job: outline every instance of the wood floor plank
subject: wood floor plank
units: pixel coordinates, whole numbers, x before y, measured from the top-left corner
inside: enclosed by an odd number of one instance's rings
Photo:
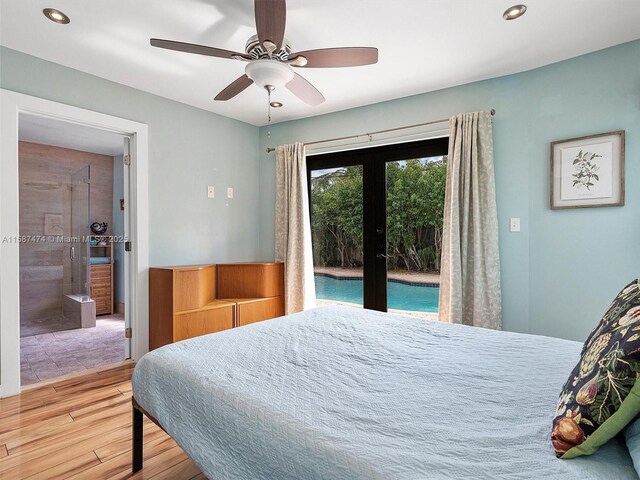
[[[122,388],[118,388],[119,391],[124,394],[132,394],[132,389],[131,384],[129,381],[128,385],[123,386]]]
[[[16,397],[0,400],[0,478],[33,480],[55,478],[70,478],[95,480],[117,478],[192,480],[206,480],[199,470],[169,436],[145,417],[144,422],[144,469],[132,476],[131,468],[131,390],[130,379],[134,364],[130,363],[115,368],[68,379],[29,391]]]
[[[25,413],[29,407],[37,407],[54,403],[66,397],[65,388],[82,384],[86,385],[90,380],[94,382],[102,378],[106,379],[115,376],[121,377],[124,372],[131,372],[135,364],[131,362],[126,362],[119,367],[88,373],[81,376],[77,376],[44,386],[31,389],[19,395],[0,400],[0,418],[4,418],[12,415],[18,411]],[[130,389],[130,382],[125,382],[117,385],[122,386],[128,384]],[[62,390],[64,393],[57,393],[56,388]]]
[[[190,460],[187,459],[169,468],[165,469],[158,474],[151,477],[154,480],[190,480],[195,476],[201,473],[200,469]]]
[[[101,464],[99,460],[93,452],[90,452],[85,454],[73,457],[73,458],[52,468],[45,469],[31,476],[21,477],[30,480],[41,480],[62,479],[85,471],[91,467]]]
[[[89,478],[94,479],[128,479],[132,478],[147,479],[152,477],[171,467],[187,458],[183,451],[177,446],[159,453],[152,448],[145,448],[144,459],[144,469],[132,476],[131,463],[131,452],[121,454],[101,464],[91,468],[80,474],[70,477],[70,479],[77,480]]]
[[[124,371],[116,372],[110,370],[104,371],[102,376],[98,373],[92,373],[87,375],[84,384],[82,379],[86,377],[77,377],[54,384],[43,387],[18,395],[0,400],[0,419],[7,418],[12,416],[19,412],[23,414],[34,409],[53,404],[68,397],[70,389],[82,388],[77,385],[84,385],[85,390],[90,390],[96,385],[103,387],[113,384],[113,388],[125,391],[128,387],[131,391],[130,375],[126,375],[132,371],[128,363],[123,366]],[[108,382],[102,383],[98,383],[103,378],[108,380]],[[113,381],[115,375],[120,382]]]
[[[125,405],[131,409],[131,396],[126,396],[121,394],[120,396],[116,396],[103,401],[92,404],[85,407],[75,409],[69,412],[69,414],[73,420],[78,420],[108,411],[114,408]]]
[[[108,444],[126,437],[129,426],[124,426],[120,428],[106,433],[95,433],[87,432],[82,435],[72,435],[56,444],[46,444],[40,448],[29,446],[28,451],[13,451],[9,448],[9,455],[0,460],[0,472],[6,472],[9,474],[20,469],[24,464],[31,465],[33,464],[42,466],[42,469],[51,468],[72,458],[78,455],[91,452]],[[6,478],[17,478],[10,476]]]
[[[53,384],[54,388],[59,389],[75,385],[82,384],[87,381],[102,377],[103,378],[107,378],[112,375],[118,375],[123,372],[128,371],[132,371],[135,366],[135,362],[126,362],[116,367],[104,368],[90,372],[84,375],[74,376],[71,378],[56,382]]]
[[[101,387],[118,385],[129,380],[130,376],[129,372],[123,372],[117,375],[111,375],[103,377],[102,376],[98,376],[93,380],[78,384],[65,387],[54,387],[57,392],[69,395],[77,394],[90,391],[97,387]]]
[[[147,460],[145,460],[144,469],[126,478],[139,480],[152,478],[157,475],[179,463],[189,458],[186,455],[178,446],[157,455]]]
[[[126,418],[126,414],[129,409],[124,406],[120,406],[110,411],[102,412],[82,421],[75,421],[66,428],[51,431],[26,439],[21,438],[10,442],[7,445],[10,453],[23,453],[64,443],[72,442],[76,438],[82,438],[91,437],[95,431],[99,429],[102,434],[125,427],[129,424]]]
[[[0,434],[19,428],[28,426],[58,415],[66,414],[75,409],[81,408],[104,400],[122,395],[119,391],[109,387],[94,390],[86,395],[78,396],[71,395],[66,399],[49,405],[45,405],[29,411],[25,414],[19,413],[7,418],[0,420]]]
[[[27,441],[38,436],[47,434],[58,429],[63,425],[73,422],[73,418],[68,414],[64,414],[27,426],[0,434],[0,444],[4,444],[21,439]]]
[[[0,399],[0,412],[4,413],[5,412],[15,408],[20,408],[30,402],[41,401],[51,395],[56,393],[55,389],[51,386],[38,388],[18,395]]]
[[[42,390],[40,395],[34,395],[27,397],[25,397],[18,401],[16,398],[22,395],[11,397],[4,399],[0,399],[0,419],[9,417],[19,412],[24,413],[30,409],[55,402],[57,394],[55,390],[52,387]]]
[[[176,446],[176,442],[163,431],[153,423],[144,426],[144,450],[151,448],[158,449],[157,443],[162,451],[162,444],[166,450]],[[131,434],[116,442],[111,443],[95,450],[95,452],[101,462],[105,462],[124,453],[131,451]]]

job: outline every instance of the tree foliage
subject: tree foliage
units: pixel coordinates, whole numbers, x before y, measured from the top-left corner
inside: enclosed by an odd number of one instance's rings
[[[446,157],[439,159],[416,159],[399,162],[388,162],[387,167],[387,253],[389,257],[389,268],[423,271],[439,270],[440,260],[446,173]],[[314,261],[316,265],[345,267],[362,265],[362,253],[363,237],[362,224],[363,214],[362,167],[354,166],[332,171],[313,178],[311,199],[312,229],[314,252]]]

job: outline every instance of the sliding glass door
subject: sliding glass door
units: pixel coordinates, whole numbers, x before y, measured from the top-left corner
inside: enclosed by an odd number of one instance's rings
[[[441,241],[445,175],[448,138],[312,156],[307,157],[309,182],[316,293],[320,303],[345,303],[382,311],[401,310],[427,316],[437,311],[439,256]]]

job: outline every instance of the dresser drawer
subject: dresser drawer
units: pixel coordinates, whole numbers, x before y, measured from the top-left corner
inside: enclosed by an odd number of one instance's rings
[[[92,287],[91,290],[91,298],[95,300],[99,298],[109,298],[111,297],[111,293],[109,289],[103,288],[96,288]]]
[[[206,310],[187,313],[176,314],[174,326],[174,341],[178,341],[207,334],[219,332],[233,327],[234,317],[234,305],[230,304],[227,306]]]
[[[105,279],[110,280],[111,276],[111,265],[92,265],[90,270],[91,280],[103,280]]]
[[[101,297],[97,298],[93,298],[96,304],[96,314],[101,315],[99,314],[104,314],[111,313],[110,297],[107,298]]]

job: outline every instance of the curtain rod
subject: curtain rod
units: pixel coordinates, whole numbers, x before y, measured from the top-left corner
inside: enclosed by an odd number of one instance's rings
[[[408,129],[415,128],[423,126],[427,126],[433,124],[441,123],[449,121],[447,117],[446,119],[437,120],[406,126],[393,128],[355,135],[351,135],[347,136],[309,142],[308,142],[303,145],[307,146],[322,143],[344,140],[366,136],[368,136],[370,140],[373,135]],[[269,147],[265,150],[269,153],[275,151],[275,148]],[[496,113],[495,109],[491,109],[490,113],[492,116]]]

